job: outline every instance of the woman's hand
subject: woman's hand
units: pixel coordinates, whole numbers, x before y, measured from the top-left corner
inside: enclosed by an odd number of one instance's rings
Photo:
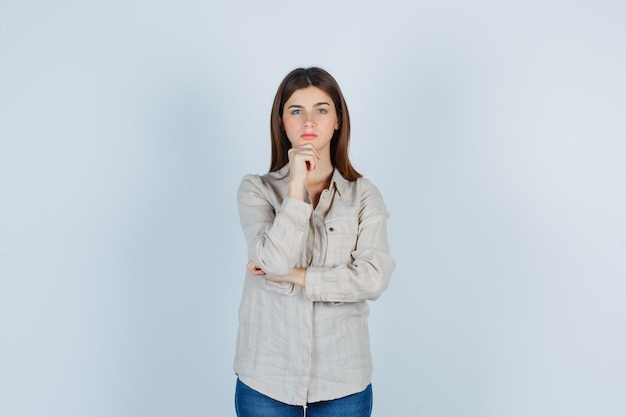
[[[246,267],[252,274],[257,276],[261,276],[271,281],[280,283],[284,282],[293,284],[304,288],[306,279],[306,270],[301,268],[293,268],[290,273],[285,276],[281,277],[275,277],[265,273],[259,266],[255,264],[250,260],[246,265]]]
[[[305,181],[310,171],[317,169],[317,162],[322,158],[312,144],[305,144],[300,146],[289,148],[288,155],[290,166],[290,176],[292,180],[296,180]]]
[[[290,148],[288,152],[290,182],[288,192],[289,196],[304,200],[304,190],[306,186],[306,182],[310,171],[317,169],[318,163],[321,157],[317,150],[313,146],[312,144],[305,144],[300,146]]]
[[[249,261],[246,265],[247,270],[253,274],[254,275],[258,275],[262,276],[266,275],[264,271],[259,267],[251,261]]]

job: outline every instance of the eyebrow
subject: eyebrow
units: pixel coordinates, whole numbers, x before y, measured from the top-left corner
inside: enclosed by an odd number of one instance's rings
[[[318,107],[324,105],[330,106],[331,105],[327,102],[319,102],[315,104],[314,103],[313,107]],[[292,105],[288,106],[288,108],[303,108],[304,106],[297,104]]]

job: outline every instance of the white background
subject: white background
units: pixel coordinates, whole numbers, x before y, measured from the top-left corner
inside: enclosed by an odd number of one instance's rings
[[[246,251],[236,212],[236,189],[243,174],[266,172],[269,166],[269,112],[275,90],[285,74],[295,67],[317,65],[329,70],[343,87],[353,122],[351,152],[354,165],[380,187],[390,212],[390,240],[397,267],[388,291],[372,305],[371,332],[375,365],[375,417],[481,417],[626,416],[626,77],[626,3],[606,0],[459,1],[232,1],[3,1],[0,5],[0,417],[234,416],[232,362]]]

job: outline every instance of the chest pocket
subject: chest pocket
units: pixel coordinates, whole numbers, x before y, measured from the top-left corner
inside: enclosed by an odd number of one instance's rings
[[[325,266],[335,266],[352,262],[352,252],[356,249],[358,230],[358,222],[356,217],[340,217],[331,219],[325,220],[325,228],[327,239],[327,245]]]

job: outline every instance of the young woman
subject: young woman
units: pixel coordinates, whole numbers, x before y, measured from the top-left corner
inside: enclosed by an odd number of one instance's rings
[[[238,377],[235,395],[236,412],[239,417],[299,416],[318,417],[342,416],[361,417],[371,416],[372,400],[371,378],[372,368],[368,330],[368,301],[377,299],[388,285],[394,262],[389,254],[386,226],[388,214],[379,190],[354,169],[348,157],[350,122],[345,100],[335,79],[327,71],[314,67],[295,69],[284,78],[277,91],[271,113],[271,164],[269,174],[244,176],[238,191],[238,203],[241,225],[247,241],[248,263],[239,315],[239,324],[234,369]]]

